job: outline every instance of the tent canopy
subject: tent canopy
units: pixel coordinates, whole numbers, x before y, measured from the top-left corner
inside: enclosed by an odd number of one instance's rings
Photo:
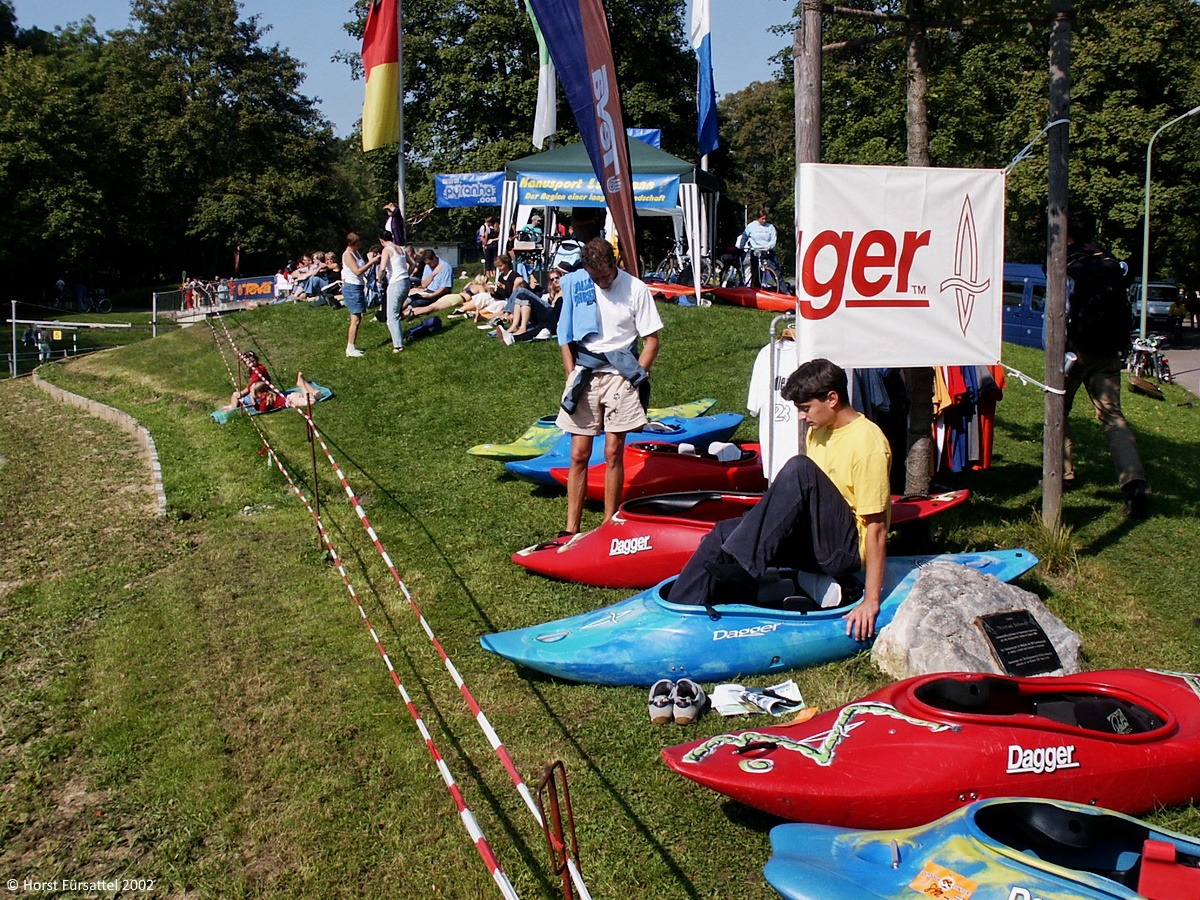
[[[702,188],[715,192],[719,189],[716,176],[702,170],[694,164],[665,152],[641,141],[634,140],[629,142],[630,164],[635,175],[679,175],[681,183],[696,183]],[[511,161],[505,165],[506,178],[515,178],[520,172],[544,172],[593,174],[593,168],[583,142],[576,142],[523,158]]]
[[[720,185],[716,177],[692,163],[672,155],[639,140],[630,140],[629,153],[632,176],[679,176],[679,205],[671,210],[642,210],[647,213],[668,214],[672,218],[677,239],[685,238],[690,256],[694,260],[711,255],[716,233],[716,202]],[[506,251],[509,229],[514,224],[519,228],[527,222],[533,207],[518,206],[516,182],[523,172],[542,172],[569,175],[595,175],[583,142],[577,142],[508,162],[505,167],[505,180],[501,214],[501,252]],[[548,246],[550,236],[547,230],[545,240]],[[553,210],[546,210],[553,217]]]

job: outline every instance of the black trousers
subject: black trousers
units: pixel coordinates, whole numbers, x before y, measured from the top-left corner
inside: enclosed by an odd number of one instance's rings
[[[806,456],[795,456],[784,466],[760,502],[739,519],[722,520],[706,535],[671,589],[669,599],[675,603],[709,604],[715,599],[716,579],[705,567],[705,563],[724,564],[735,562],[757,581],[769,567],[795,568],[842,578],[859,571],[861,563],[855,515],[829,478]]]

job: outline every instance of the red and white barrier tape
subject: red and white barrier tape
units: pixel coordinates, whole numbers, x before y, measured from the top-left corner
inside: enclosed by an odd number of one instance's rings
[[[402,592],[463,698],[469,710],[508,774],[514,786],[539,827],[544,829],[545,825],[539,806],[522,778],[502,741],[427,621],[369,520],[349,482],[308,412],[302,408],[296,410],[307,420],[313,437],[318,443],[329,461],[364,528]],[[581,900],[591,900],[591,896],[574,859],[568,855],[567,866]],[[567,853],[567,848],[562,846],[555,840],[556,849]],[[226,333],[232,346],[236,349],[236,344],[226,328]]]
[[[386,667],[421,735],[456,805],[461,820],[502,895],[513,900],[518,900],[518,896],[499,862],[444,760],[437,749],[429,731],[394,667],[354,588],[319,515],[314,511],[306,496],[297,485],[259,428],[268,455],[288,482],[294,492],[313,517],[325,545],[343,580],[348,592],[353,600]]]

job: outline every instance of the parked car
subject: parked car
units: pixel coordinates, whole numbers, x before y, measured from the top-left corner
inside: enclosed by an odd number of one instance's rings
[[[1032,264],[1005,263],[1003,269],[1003,298],[1002,337],[1004,341],[1040,349],[1044,349],[1043,331],[1047,281],[1041,265]]]
[[[1159,281],[1153,281],[1148,284],[1147,297],[1147,322],[1165,327],[1168,322],[1170,309],[1179,299],[1179,288],[1173,279],[1164,279]],[[1142,301],[1141,279],[1137,278],[1130,287],[1130,298],[1133,305],[1133,315],[1136,327],[1140,322]]]

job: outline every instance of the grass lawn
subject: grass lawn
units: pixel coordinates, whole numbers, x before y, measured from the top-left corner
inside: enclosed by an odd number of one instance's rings
[[[0,869],[10,877],[151,878],[163,896],[493,896],[496,890],[337,570],[326,559],[311,518],[261,451],[256,423],[312,498],[313,457],[301,417],[290,412],[217,426],[207,416],[231,390],[220,350],[224,332],[204,324],[41,370],[48,381],[128,411],[152,432],[161,458],[169,511],[165,523],[152,519],[144,471],[124,433],[46,397],[25,380],[9,383],[0,422],[0,521],[9,540],[9,564],[0,579]],[[462,322],[393,356],[384,324],[363,322],[360,359],[345,358],[345,314],[285,304],[226,319],[239,346],[256,349],[279,383],[292,383],[298,369],[336,392],[314,415],[367,515],[433,629],[534,790],[546,764],[560,758],[568,770],[584,874],[595,897],[774,898],[762,875],[772,820],[670,774],[657,755],[667,745],[761,722],[707,716],[688,729],[647,723],[645,690],[568,684],[522,672],[479,648],[479,635],[597,608],[629,593],[546,581],[510,563],[510,552],[557,532],[565,514],[564,496],[509,479],[500,466],[465,454],[472,443],[511,439],[556,406],[563,367],[554,341],[507,348]],[[1069,541],[1051,541],[1035,523],[1043,435],[1041,391],[1012,381],[997,414],[994,468],[938,480],[974,491],[970,503],[937,519],[930,537],[941,551],[1024,546],[1059,566],[1041,566],[1021,581],[1083,636],[1087,665],[1197,670],[1200,647],[1194,584],[1200,569],[1199,413],[1181,389],[1166,385],[1166,402],[1125,394],[1154,492],[1154,516],[1142,523],[1125,522],[1104,441],[1081,400],[1073,417],[1081,485],[1064,500]],[[329,465],[317,464],[323,516],[357,594],[442,756],[521,897],[559,895],[539,832],[367,535]],[[729,307],[664,308],[663,350],[654,371],[654,406],[716,396],[718,411],[742,411],[754,356],[767,338],[770,314]],[[795,674],[808,702],[827,709],[885,683],[866,656]],[[1005,344],[1005,361],[1040,378],[1042,354]],[[1160,811],[1155,821],[1200,834],[1200,810]],[[758,424],[749,419],[737,437],[755,440]],[[584,526],[598,524],[599,508],[589,506]]]

